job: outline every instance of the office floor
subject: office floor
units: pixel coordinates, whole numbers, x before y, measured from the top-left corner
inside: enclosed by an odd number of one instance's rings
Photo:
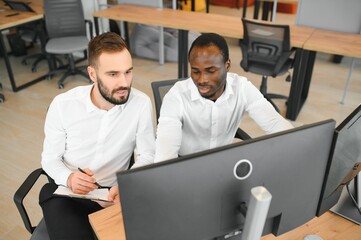
[[[69,78],[63,90],[58,89],[56,83],[58,76],[49,81],[45,80],[17,93],[12,92],[3,59],[0,57],[0,81],[3,85],[6,101],[0,105],[0,189],[1,193],[0,198],[0,239],[28,239],[30,235],[26,231],[12,199],[14,193],[29,173],[36,168],[40,167],[40,158],[43,140],[43,126],[47,108],[54,96],[77,86],[87,84],[78,76]],[[344,58],[341,64],[335,64],[331,62],[331,56],[326,54],[318,54],[315,65],[309,96],[296,121],[291,122],[296,126],[331,118],[335,119],[338,124],[361,103],[361,60],[357,60],[346,99],[344,104],[340,104],[340,102],[351,62],[351,58]],[[133,62],[134,68],[134,77],[133,86],[145,92],[153,99],[150,85],[151,81],[173,79],[177,77],[177,63],[167,63],[160,66],[157,61],[134,58]],[[262,77],[242,71],[239,65],[242,55],[236,39],[227,39],[230,47],[230,55],[232,62],[231,71],[248,77],[251,82],[258,87]],[[290,83],[284,81],[285,77],[269,79],[269,91],[288,95]],[[41,211],[37,204],[38,198],[37,194],[32,193],[25,203],[28,207],[33,221],[37,222],[41,216]],[[255,137],[263,134],[261,130],[246,116],[241,125],[251,136]],[[242,10],[221,7],[211,6],[209,12],[241,16]],[[277,23],[294,23],[294,15],[278,13],[276,19]],[[14,68],[20,82],[28,81],[28,74],[19,74],[20,70],[25,67],[18,63]],[[284,115],[286,109],[284,101],[280,100],[277,104]],[[253,7],[248,7],[247,17],[253,16]],[[40,188],[41,183],[36,188]]]

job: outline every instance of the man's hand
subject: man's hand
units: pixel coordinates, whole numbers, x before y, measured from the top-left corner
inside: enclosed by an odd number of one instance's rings
[[[119,203],[120,201],[119,193],[117,184],[116,186],[111,187],[111,189],[109,191],[108,200],[113,202],[115,203]]]
[[[94,200],[92,200],[98,203],[98,204],[104,208],[106,208],[113,205],[117,203],[119,203],[120,199],[119,197],[118,186],[114,186],[110,188],[108,196],[108,200],[109,202],[100,201]]]
[[[79,194],[84,194],[84,195],[97,188],[97,185],[95,184],[96,180],[92,177],[93,173],[90,169],[86,168],[87,169],[83,169],[84,173],[79,171],[74,172],[69,175],[67,182],[68,187],[70,187],[73,192]]]

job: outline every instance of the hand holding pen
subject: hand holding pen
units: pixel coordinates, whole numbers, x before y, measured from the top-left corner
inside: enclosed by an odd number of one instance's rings
[[[70,187],[73,192],[79,194],[87,194],[95,189],[99,188],[94,177],[92,177],[93,173],[90,169],[86,168],[87,169],[77,169],[80,171],[76,171],[70,174],[70,175],[67,182],[68,187]]]
[[[82,169],[79,167],[78,166],[78,170],[83,173],[88,175],[89,176],[92,176],[93,174],[90,170],[88,169],[86,170],[89,170],[89,171],[87,172]],[[99,183],[95,182],[94,183],[97,187],[98,189],[107,188],[109,189],[109,187],[101,186]],[[89,175],[89,172],[90,171],[91,173],[91,175]]]

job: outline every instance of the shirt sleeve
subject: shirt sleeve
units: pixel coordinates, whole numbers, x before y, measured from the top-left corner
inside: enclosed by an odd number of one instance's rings
[[[245,88],[245,93],[247,100],[247,111],[249,115],[257,124],[261,128],[268,134],[269,134],[289,129],[293,128],[293,125],[279,114],[272,105],[260,92],[251,82],[247,81]]]
[[[135,162],[132,168],[143,166],[150,164],[154,162],[155,144],[155,135],[153,117],[153,110],[151,102],[149,98],[148,98],[146,103],[141,111],[142,116],[140,117],[136,135],[136,155]]]
[[[54,100],[50,106],[47,113],[44,130],[45,136],[43,147],[42,158],[41,163],[44,170],[58,185],[62,185],[67,186],[67,180],[72,171],[66,167],[63,161],[63,156],[65,152],[65,148],[66,134],[62,121],[62,117],[60,112],[56,101]]]
[[[182,110],[183,104],[181,100],[177,97],[173,91],[169,91],[165,96],[162,103],[157,131],[155,161],[153,162],[158,162],[178,157],[179,150],[181,146],[182,136]]]

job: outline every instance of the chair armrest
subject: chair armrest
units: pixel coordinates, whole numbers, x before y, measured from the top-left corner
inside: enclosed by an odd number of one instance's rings
[[[236,138],[243,140],[246,140],[251,139],[251,136],[246,133],[246,132],[239,128],[238,128],[236,132],[235,137]]]
[[[89,20],[85,19],[85,22],[89,29],[90,38],[92,39],[94,37],[93,32],[93,23]]]
[[[18,210],[20,214],[26,228],[32,234],[36,227],[32,225],[26,210],[23,204],[23,201],[27,195],[30,190],[34,185],[37,181],[41,175],[45,175],[49,178],[48,176],[42,168],[38,168],[31,173],[30,174],[18,189],[15,193],[13,199]]]
[[[287,61],[291,55],[291,54],[295,52],[296,49],[294,48],[290,49],[292,50],[283,53],[280,58],[275,67],[273,72],[272,77],[276,77],[279,72],[283,66]],[[293,63],[291,66],[292,67]]]

